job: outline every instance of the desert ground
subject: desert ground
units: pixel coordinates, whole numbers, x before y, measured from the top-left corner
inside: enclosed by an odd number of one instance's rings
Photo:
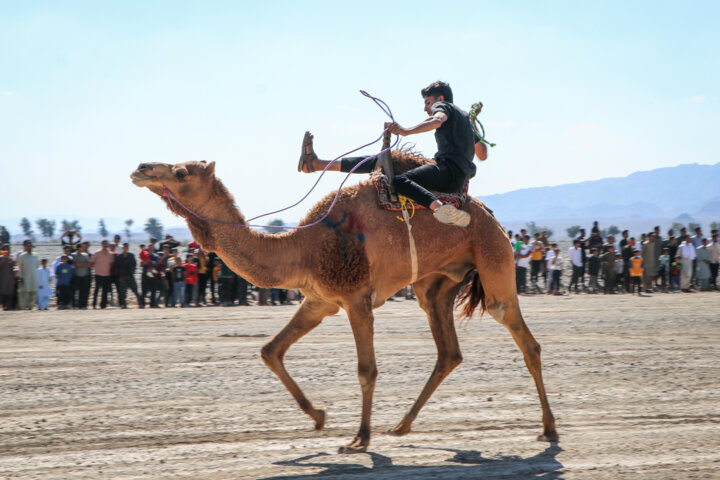
[[[394,301],[376,311],[376,346],[379,374],[375,396],[372,445],[368,454],[340,455],[334,452],[353,437],[359,424],[360,396],[352,335],[345,315],[332,316],[288,351],[287,368],[315,404],[327,407],[327,427],[317,434],[280,382],[261,362],[258,351],[287,321],[297,306],[261,307],[219,307],[190,309],[0,312],[0,479],[200,479],[341,478],[423,479],[526,478],[649,479],[720,478],[720,294],[714,293],[644,295],[520,297],[525,319],[543,348],[544,376],[561,439],[551,444],[534,440],[541,431],[541,413],[533,382],[508,332],[487,315],[457,326],[465,360],[431,398],[406,437],[384,435],[410,407],[433,368],[435,349],[425,317],[414,300]]]

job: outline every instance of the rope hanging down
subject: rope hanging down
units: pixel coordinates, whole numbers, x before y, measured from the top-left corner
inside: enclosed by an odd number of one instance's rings
[[[258,225],[250,224],[251,221],[260,218],[285,211],[298,205],[304,201],[316,187],[330,166],[342,158],[371,145],[381,140],[388,129],[385,129],[379,137],[371,142],[344,153],[330,161],[328,165],[324,168],[317,180],[305,196],[301,198],[298,202],[285,208],[253,217],[245,223],[241,223],[227,222],[209,218],[198,214],[179,200],[175,194],[168,189],[159,177],[156,176],[163,186],[163,192],[162,196],[168,199],[169,206],[172,211],[177,214],[173,202],[197,218],[206,221],[229,226],[284,229],[291,230],[308,228],[317,225],[327,218],[336,204],[343,186],[350,176],[353,173],[363,164],[374,159],[387,152],[389,152],[399,143],[400,137],[396,136],[395,142],[385,149],[374,155],[372,155],[361,161],[350,170],[340,184],[332,203],[325,214],[315,222],[306,225],[291,227],[272,225]],[[360,90],[361,94],[369,98],[395,123],[395,120],[389,107],[384,101],[367,93],[366,91]]]
[[[414,217],[415,211],[415,206],[413,201],[403,195],[398,195],[401,205],[401,209],[402,217],[395,217],[397,218],[405,223],[408,231],[409,251],[411,262],[411,275],[410,284],[414,283],[418,277],[418,269],[417,250],[412,231],[412,227],[410,220]],[[407,206],[408,202],[412,207],[412,214],[409,214]]]
[[[486,144],[491,147],[495,147],[497,145],[495,143],[491,143],[485,140],[485,133],[483,125],[481,123],[477,118],[478,115],[483,106],[482,102],[478,102],[472,105],[469,113],[469,117],[471,121],[471,125],[474,132],[481,142]],[[479,127],[480,130],[478,130],[478,125]]]

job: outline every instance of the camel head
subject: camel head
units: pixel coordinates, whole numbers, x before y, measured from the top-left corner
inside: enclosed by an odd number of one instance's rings
[[[141,163],[131,175],[132,182],[139,187],[146,187],[154,193],[161,196],[166,188],[185,203],[190,205],[202,203],[202,199],[206,198],[213,185],[215,177],[214,172],[215,162],[191,161],[173,165],[162,163]]]

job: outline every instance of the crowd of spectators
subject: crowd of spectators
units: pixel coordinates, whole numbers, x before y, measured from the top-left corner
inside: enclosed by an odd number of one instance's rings
[[[154,238],[139,248],[137,257],[117,234],[111,242],[103,239],[99,249],[91,253],[89,243],[76,231],[65,231],[61,237],[62,253],[52,260],[37,257],[30,240],[24,241],[22,253],[11,255],[8,231],[2,231],[0,237],[0,279],[0,300],[4,310],[33,309],[48,310],[54,295],[56,309],[103,309],[111,305],[128,308],[128,293],[132,293],[138,308],[157,308],[246,305],[285,304],[301,298],[298,291],[256,288],[235,273],[215,253],[206,253],[194,241],[183,247],[168,234],[160,243]],[[709,238],[703,236],[702,228],[696,228],[692,235],[682,227],[677,237],[671,228],[664,239],[659,227],[636,238],[623,231],[618,241],[612,233],[603,238],[596,221],[588,238],[584,229],[572,240],[566,256],[558,244],[549,240],[546,232],[537,232],[531,237],[525,229],[516,234],[507,232],[515,255],[517,291],[521,294],[615,294],[624,293],[716,291],[720,253],[717,230],[713,230]]]
[[[83,240],[78,231],[65,231],[61,237],[62,253],[52,260],[38,257],[30,240],[24,240],[22,252],[12,256],[9,243],[0,244],[0,300],[4,310],[49,309],[53,295],[56,309],[103,309],[113,305],[125,309],[130,305],[128,294],[132,293],[138,308],[157,308],[247,305],[251,303],[277,305],[299,299],[298,292],[276,289],[258,289],[236,274],[215,253],[207,253],[192,241],[184,248],[168,234],[160,243],[154,237],[146,244],[140,245],[137,257],[117,234],[111,242],[103,239],[99,249],[91,253],[89,242]]]
[[[664,292],[668,293],[718,290],[717,282],[720,253],[717,230],[713,230],[709,238],[704,236],[699,226],[692,235],[683,227],[676,237],[673,229],[668,230],[666,239],[661,234],[660,227],[656,226],[653,231],[641,234],[639,239],[630,236],[628,230],[623,231],[618,241],[612,233],[603,238],[596,221],[588,238],[585,229],[580,229],[578,237],[573,239],[565,257],[557,243],[549,241],[545,232],[535,233],[532,237],[524,230],[514,236],[512,231],[507,232],[515,254],[517,291],[522,294],[545,293],[559,295],[569,293],[607,294]],[[563,288],[563,271],[568,279],[567,287]]]

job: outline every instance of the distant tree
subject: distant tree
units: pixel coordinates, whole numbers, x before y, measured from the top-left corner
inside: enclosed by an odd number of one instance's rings
[[[163,230],[163,226],[161,222],[156,217],[152,217],[148,219],[143,230],[147,233],[152,237],[158,239],[162,239]]]
[[[76,230],[81,233],[82,228],[78,220],[68,221],[64,219],[63,219],[61,223],[61,227],[63,231],[64,232],[70,230],[70,231],[75,230]]]
[[[130,229],[134,222],[134,220],[132,219],[127,219],[125,222],[126,227],[125,228],[125,234],[128,241],[129,242],[131,238],[131,233]]]
[[[56,224],[55,220],[50,221],[50,220],[43,218],[36,220],[36,224],[38,227],[42,236],[47,238],[51,240],[55,232]]]
[[[579,225],[574,225],[572,226],[567,228],[566,231],[569,238],[574,239],[578,234],[581,228]]]
[[[526,223],[526,228],[531,236],[537,233],[542,233],[544,230],[547,234],[548,238],[552,237],[553,233],[554,233],[552,229],[543,226],[539,226],[533,221]]]
[[[102,238],[106,238],[107,237],[109,233],[107,229],[105,224],[104,219],[100,219],[99,223],[98,224],[98,232]]]
[[[32,225],[30,221],[25,217],[24,216],[21,220],[20,225],[23,231],[23,234],[28,238],[32,240],[34,240],[34,232],[32,229]]]
[[[720,230],[720,222],[711,222],[709,226],[710,230],[710,231],[715,230]]]
[[[698,223],[693,222],[689,222],[688,227],[688,232],[694,232],[696,229],[701,227],[702,226]]]
[[[285,228],[271,228],[272,226],[283,227],[284,223],[282,219],[276,218],[269,222],[268,226],[264,227],[264,230],[269,233],[278,233],[282,232],[286,230]]]
[[[603,237],[605,237],[610,234],[615,235],[619,234],[621,231],[616,225],[612,225],[607,228],[602,230],[601,235]]]

